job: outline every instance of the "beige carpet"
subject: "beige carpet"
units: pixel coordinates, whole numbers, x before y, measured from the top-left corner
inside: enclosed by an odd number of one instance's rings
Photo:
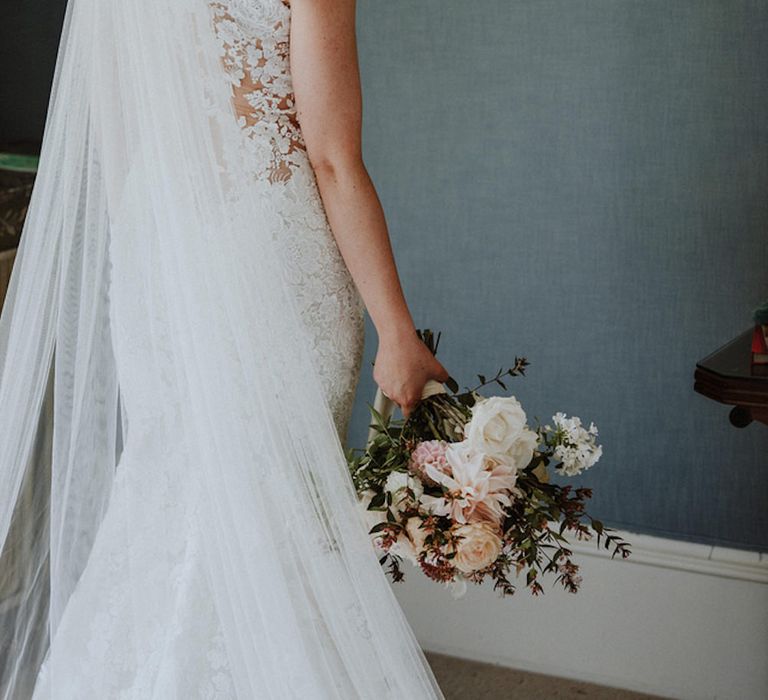
[[[427,657],[447,700],[536,700],[541,699],[552,700],[592,698],[603,700],[645,700],[659,697],[634,692],[533,673],[515,670],[495,665],[479,663],[428,652]]]

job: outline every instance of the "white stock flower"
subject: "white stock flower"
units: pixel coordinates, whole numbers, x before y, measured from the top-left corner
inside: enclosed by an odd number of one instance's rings
[[[554,457],[563,463],[555,469],[558,473],[570,476],[575,476],[595,464],[600,458],[602,454],[602,447],[596,444],[597,428],[592,422],[588,429],[582,426],[580,418],[576,417],[568,418],[561,411],[552,416],[555,427],[557,443],[554,452]]]
[[[538,434],[526,426],[527,417],[518,400],[514,397],[491,397],[478,401],[472,408],[472,418],[465,427],[465,435],[468,446],[474,452],[504,459],[517,469],[524,469],[531,461],[538,439]]]

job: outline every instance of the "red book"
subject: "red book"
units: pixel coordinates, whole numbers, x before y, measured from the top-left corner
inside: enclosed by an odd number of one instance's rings
[[[752,364],[768,364],[768,324],[757,324],[755,327],[752,340]]]

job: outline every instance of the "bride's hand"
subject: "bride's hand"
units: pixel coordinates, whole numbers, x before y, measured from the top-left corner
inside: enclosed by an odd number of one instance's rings
[[[378,349],[374,364],[373,377],[382,392],[400,407],[406,418],[421,399],[421,394],[427,381],[433,379],[443,383],[449,378],[449,374],[415,332],[404,336],[380,337]]]

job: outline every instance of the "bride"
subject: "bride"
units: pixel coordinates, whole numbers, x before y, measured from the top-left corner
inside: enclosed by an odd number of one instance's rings
[[[0,327],[0,697],[7,699],[369,698],[373,700],[443,697],[378,563],[346,467],[343,446],[360,369],[365,305],[380,337],[373,378],[407,415],[428,379],[445,380],[448,374],[418,338],[400,287],[381,207],[360,155],[361,103],[351,0],[70,0],[63,30],[38,174]],[[41,418],[51,376],[53,391],[52,438]],[[37,453],[50,450],[50,472],[43,475]]]

